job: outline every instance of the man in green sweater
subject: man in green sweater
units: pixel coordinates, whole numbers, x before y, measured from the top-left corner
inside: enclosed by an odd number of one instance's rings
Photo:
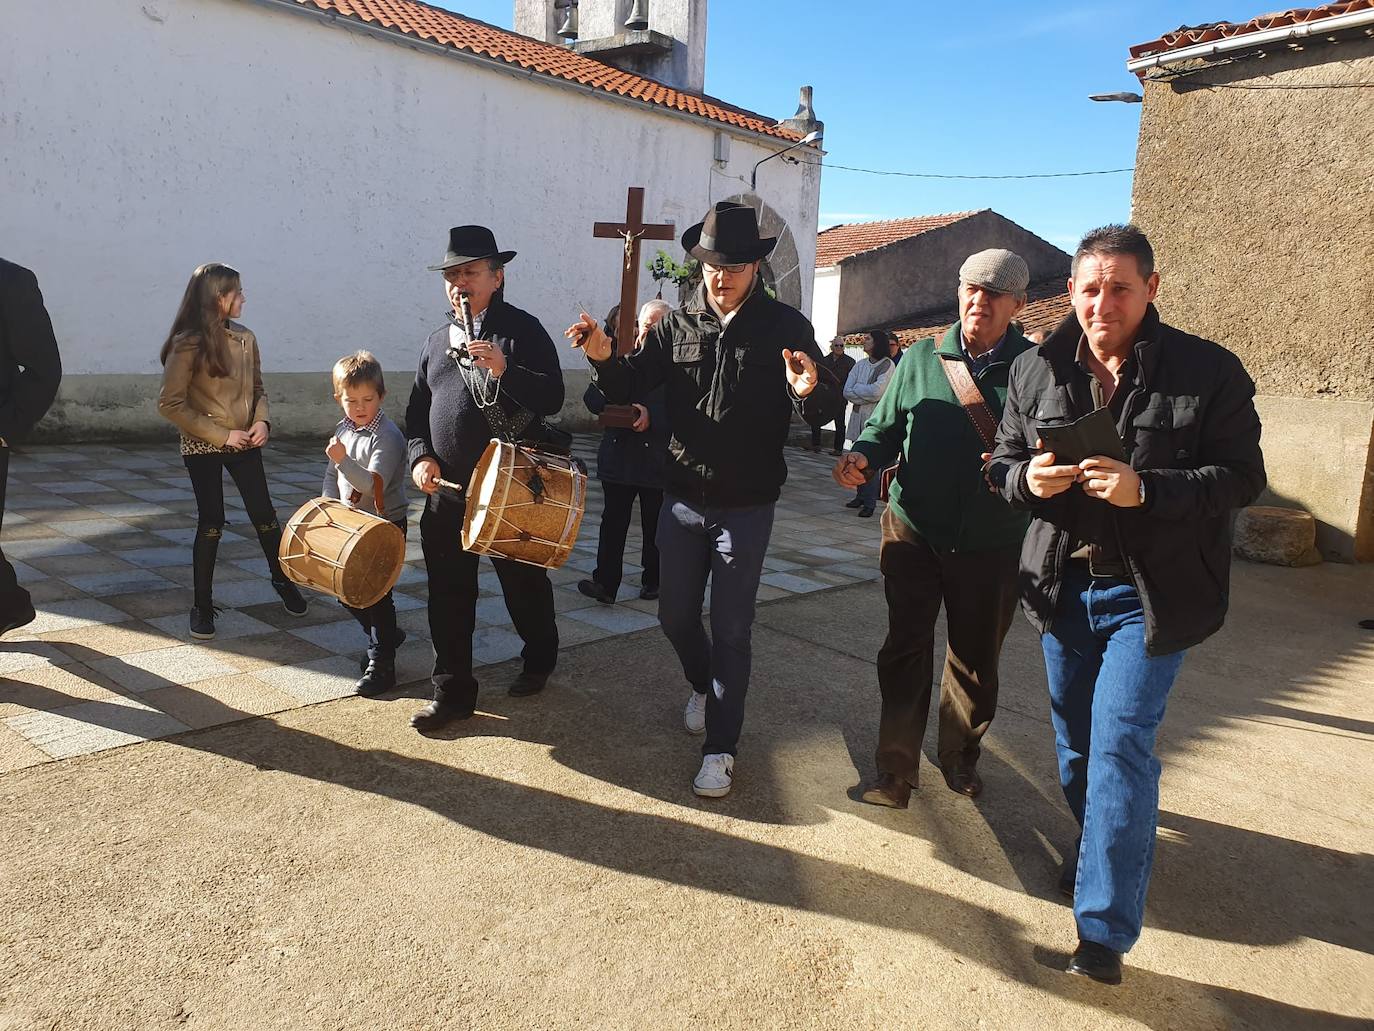
[[[876,660],[882,700],[875,779],[864,787],[864,802],[904,809],[915,786],[932,690],[935,622],[944,603],[949,643],[940,688],[938,758],[947,786],[973,798],[983,789],[976,767],[981,739],[995,715],[1000,651],[1018,601],[1018,558],[1028,519],[992,493],[982,469],[1005,400],[1010,362],[1033,345],[1009,325],[1024,303],[1030,274],[1024,259],[1009,250],[991,249],[971,255],[960,268],[958,293],[960,320],[941,337],[919,340],[907,350],[876,409],[852,448],[834,467],[835,480],[850,489],[900,460],[883,518],[880,564],[889,611],[889,632]]]

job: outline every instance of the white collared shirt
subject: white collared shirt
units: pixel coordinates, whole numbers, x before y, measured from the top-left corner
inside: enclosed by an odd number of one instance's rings
[[[449,349],[455,349],[461,348],[471,342],[465,330],[459,322],[450,323],[449,334]],[[481,314],[473,315],[474,331],[480,339],[486,311],[486,309]]]

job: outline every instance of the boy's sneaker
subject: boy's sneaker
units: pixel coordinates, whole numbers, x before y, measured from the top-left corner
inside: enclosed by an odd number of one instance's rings
[[[306,599],[302,596],[296,585],[290,581],[279,581],[273,580],[272,585],[280,597],[287,612],[295,616],[303,616],[307,614],[308,606]]]
[[[731,788],[734,757],[727,753],[713,753],[704,756],[701,768],[693,783],[693,789],[696,795],[703,797],[722,797],[728,794]]]
[[[374,697],[392,690],[396,687],[394,654],[379,654],[371,658],[362,676],[355,685],[355,693],[364,697]]]
[[[684,711],[684,724],[687,731],[693,734],[700,734],[705,732],[705,718],[707,695],[703,692],[699,693],[693,690]]]
[[[194,606],[190,612],[189,623],[190,637],[199,640],[211,640],[215,638],[216,632],[214,617],[219,610],[213,606]]]

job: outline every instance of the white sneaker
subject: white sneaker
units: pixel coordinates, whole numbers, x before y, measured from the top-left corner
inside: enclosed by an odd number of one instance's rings
[[[726,753],[713,753],[704,756],[701,768],[693,783],[693,788],[696,795],[703,797],[722,797],[728,794],[731,788],[734,757]]]
[[[687,731],[693,734],[702,734],[705,730],[705,718],[707,699],[706,693],[693,692],[684,710],[684,724]]]

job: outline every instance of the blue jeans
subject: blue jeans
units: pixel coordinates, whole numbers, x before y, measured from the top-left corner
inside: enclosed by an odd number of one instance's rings
[[[1062,790],[1082,832],[1073,905],[1079,937],[1124,953],[1139,939],[1155,843],[1160,765],[1154,754],[1155,737],[1184,652],[1148,657],[1144,646],[1145,620],[1138,592],[1130,580],[1091,578],[1080,564],[1071,562],[1064,579],[1052,626],[1042,637]]]
[[[659,519],[657,541],[660,557],[659,620],[682,665],[685,677],[697,693],[706,693],[706,735],[702,754],[727,753],[734,756],[741,731],[752,660],[751,638],[757,592],[774,519],[774,504],[735,508],[705,507],[667,494]],[[711,585],[710,637],[702,627],[702,610],[708,577]]]

